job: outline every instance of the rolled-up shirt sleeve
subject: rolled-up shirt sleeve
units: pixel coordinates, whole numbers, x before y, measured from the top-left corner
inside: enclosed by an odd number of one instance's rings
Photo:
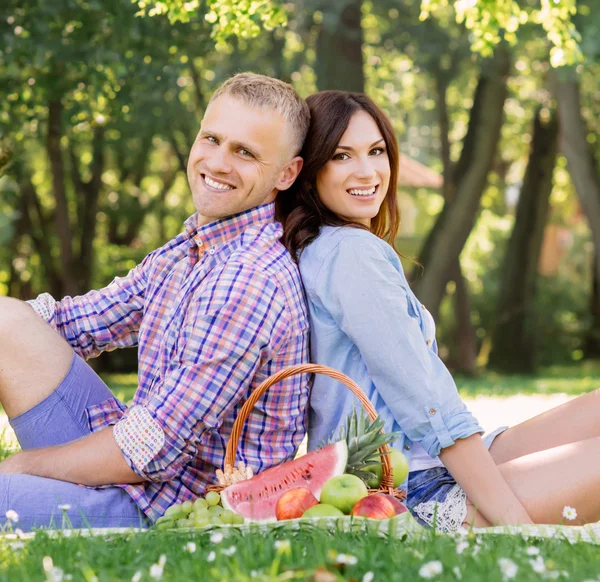
[[[170,372],[153,389],[153,393],[146,404],[132,407],[113,428],[114,437],[131,469],[145,479],[151,481],[166,481],[176,478],[194,457],[203,435],[207,431],[217,431],[227,413],[242,399],[248,397],[256,371],[261,365],[272,359],[286,340],[289,332],[289,314],[276,283],[265,273],[247,265],[229,263],[210,288],[203,291],[201,297],[191,299],[198,304],[188,307],[188,317],[180,334],[182,344],[170,364]]]
[[[47,293],[43,293],[35,299],[28,302],[35,312],[54,328],[72,347],[77,354],[86,359],[98,356],[102,352],[137,345],[139,329],[143,315],[148,276],[154,253],[151,253],[124,277],[117,277],[107,286],[99,290],[93,290],[81,296],[67,297],[57,300]]]
[[[442,448],[449,447],[458,439],[484,431],[462,401],[450,373],[434,351],[429,348],[420,329],[418,315],[399,262],[396,266],[380,245],[373,241],[370,234],[355,231],[341,239],[325,258],[317,276],[315,289],[318,299],[340,328],[358,348],[374,385],[405,434],[414,442],[420,442],[431,457],[437,456]]]

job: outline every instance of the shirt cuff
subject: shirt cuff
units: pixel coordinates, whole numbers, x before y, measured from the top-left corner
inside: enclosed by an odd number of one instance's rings
[[[426,406],[424,408],[430,424],[432,428],[427,433],[422,440],[421,444],[432,458],[438,457],[441,449],[454,445],[455,441],[462,438],[466,438],[476,433],[483,434],[484,431],[470,411],[466,408],[459,412],[451,412],[444,418],[440,410],[434,407]]]
[[[130,408],[127,416],[114,425],[113,432],[114,438],[132,469],[141,476],[147,478],[144,470],[147,466],[158,454],[165,444],[165,434],[159,424],[145,407],[138,405]]]
[[[48,293],[44,293],[39,295],[36,299],[27,301],[27,302],[38,315],[48,323],[52,321],[55,313],[57,301]]]

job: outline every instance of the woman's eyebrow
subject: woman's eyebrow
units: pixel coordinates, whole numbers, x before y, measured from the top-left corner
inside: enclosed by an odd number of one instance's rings
[[[353,148],[349,146],[345,146],[340,144],[337,147],[337,149],[341,149],[351,151],[353,150]],[[382,138],[381,138],[377,140],[370,145],[369,148],[371,148],[383,141],[385,140]]]

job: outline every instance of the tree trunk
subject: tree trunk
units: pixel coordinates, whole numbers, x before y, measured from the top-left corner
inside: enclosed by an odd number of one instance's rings
[[[319,91],[330,89],[357,92],[364,92],[364,77],[362,47],[363,43],[362,18],[362,0],[336,0],[336,2],[324,2],[319,4],[323,15],[323,21],[317,37],[317,58],[315,69]]]
[[[510,65],[509,55],[505,47],[498,47],[493,60],[483,67],[473,101],[468,130],[463,143],[463,149],[455,170],[455,193],[450,202],[445,205],[425,243],[419,261],[424,267],[423,275],[415,282],[415,292],[436,318],[449,279],[452,266],[458,258],[475,223],[481,197],[487,185],[487,177],[495,157],[502,127],[504,103],[507,95],[506,82]],[[414,273],[413,278],[417,278],[419,273]]]
[[[463,275],[458,256],[451,266],[451,278],[455,283],[455,293],[453,298],[455,319],[455,327],[453,334],[455,341],[450,348],[450,359],[453,363],[454,371],[473,376],[476,371],[476,357],[477,353],[475,332],[471,320],[469,289],[467,281]],[[438,70],[436,77],[436,88],[438,96],[438,104],[441,147],[440,151],[443,168],[443,194],[445,203],[449,203],[453,196],[454,186],[452,175],[452,165],[450,153],[450,127],[447,103],[447,93],[448,83],[444,74]]]
[[[56,203],[56,209],[55,214],[57,234],[61,253],[63,292],[68,295],[74,295],[77,290],[77,284],[73,275],[73,253],[72,248],[73,234],[69,214],[68,202],[65,184],[65,175],[63,157],[60,141],[62,136],[62,117],[63,107],[60,100],[53,100],[48,103],[48,120],[47,151],[51,169],[53,190]]]
[[[558,121],[554,117],[544,125],[538,110],[536,115],[530,155],[518,203],[514,226],[505,256],[495,325],[492,334],[492,348],[487,367],[506,373],[536,373],[536,334],[533,304],[543,237],[548,215],[558,143]]]
[[[591,303],[592,324],[586,340],[586,357],[600,357],[600,298],[597,293],[600,273],[600,164],[587,140],[588,132],[585,121],[581,114],[580,88],[575,71],[565,69],[553,73],[553,89],[557,100],[560,125],[560,148],[567,161],[569,172],[590,228],[595,251],[594,255],[593,284]]]

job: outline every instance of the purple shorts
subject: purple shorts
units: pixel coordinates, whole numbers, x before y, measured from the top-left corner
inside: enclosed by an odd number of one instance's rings
[[[20,519],[14,526],[26,531],[37,527],[68,528],[107,527],[147,527],[150,523],[126,491],[118,487],[97,489],[71,483],[28,475],[0,474],[0,525],[8,510],[15,510]],[[75,353],[68,374],[52,394],[28,411],[10,420],[11,425],[23,450],[67,443],[90,434],[86,408],[115,396],[97,374]]]

